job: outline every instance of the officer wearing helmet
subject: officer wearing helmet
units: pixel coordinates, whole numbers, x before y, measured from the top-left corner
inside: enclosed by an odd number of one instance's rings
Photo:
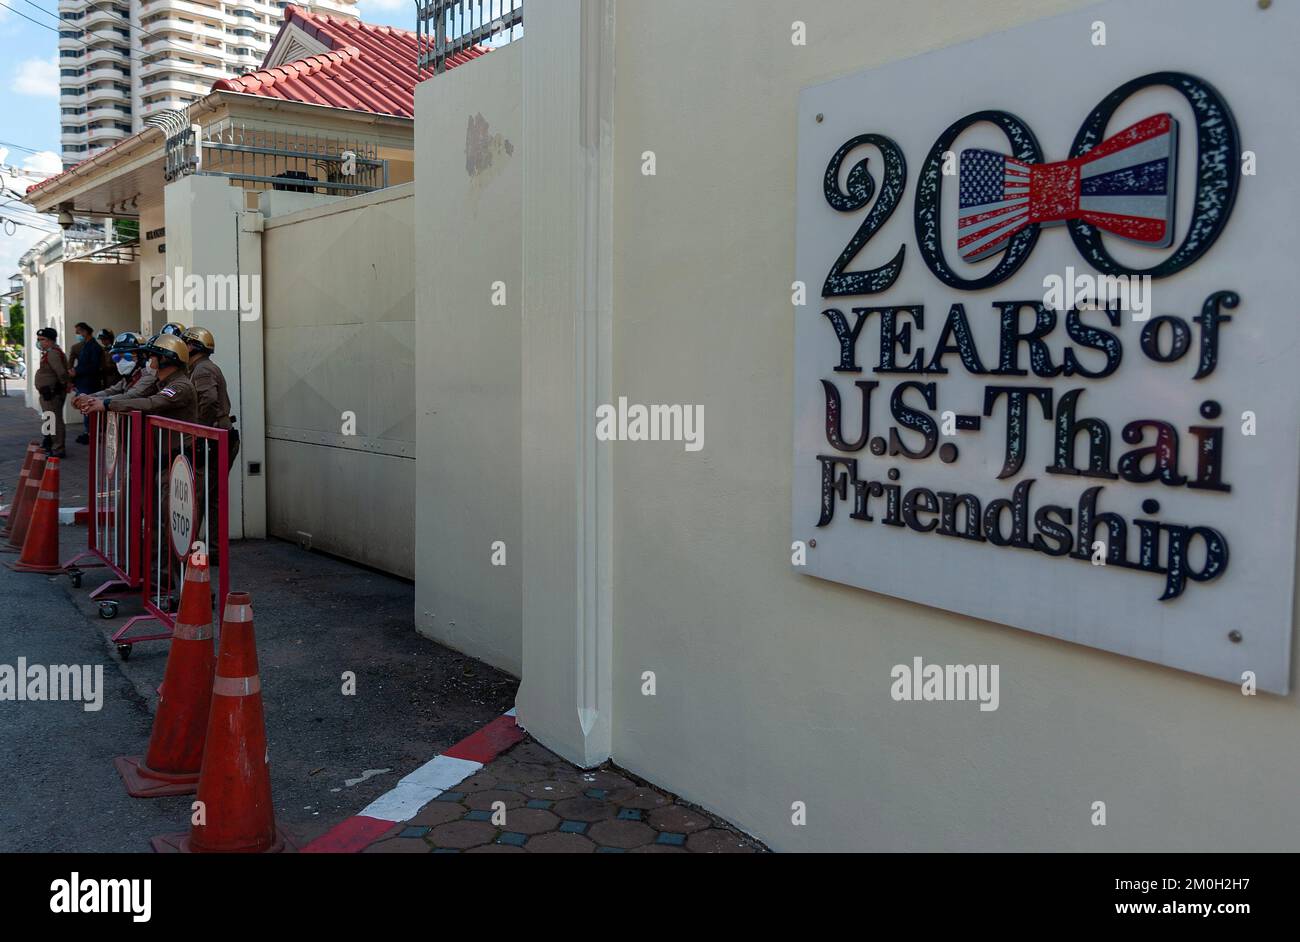
[[[167,322],[159,333],[159,335],[169,335],[178,337],[182,337],[186,329],[185,325],[178,322]]]
[[[141,352],[144,344],[136,333],[124,332],[115,339],[109,352],[109,356],[117,381],[97,392],[77,397],[72,404],[84,413],[89,399],[103,399],[111,397],[146,397],[152,395],[157,389],[156,373],[146,367],[147,357]]]
[[[228,469],[233,466],[239,447],[239,437],[231,414],[226,380],[222,371],[211,358],[215,350],[215,341],[210,331],[203,327],[195,326],[184,331],[182,337],[189,349],[189,373],[197,394],[198,401],[199,423],[228,432]]]
[[[198,420],[197,397],[193,384],[188,375],[189,349],[179,337],[169,334],[162,334],[142,346],[141,350],[156,371],[156,391],[148,395],[107,396],[102,399],[91,397],[86,404],[86,412],[123,412],[136,411],[193,423]]]

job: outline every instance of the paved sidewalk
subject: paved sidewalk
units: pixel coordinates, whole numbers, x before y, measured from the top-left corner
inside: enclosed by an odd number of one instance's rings
[[[252,593],[277,822],[302,846],[390,789],[398,779],[511,708],[518,680],[418,635],[413,627],[414,589],[409,583],[274,540],[241,542],[231,546],[231,587]],[[108,576],[103,569],[88,569],[80,589],[65,576],[15,573],[0,566],[0,664],[85,665],[102,671],[103,709],[87,712],[77,703],[0,702],[0,764],[22,783],[0,806],[0,852],[147,852],[151,836],[178,831],[190,817],[190,795],[144,801],[128,797],[113,766],[114,756],[142,754],[147,747],[169,647],[164,641],[138,643],[125,663],[107,637],[141,608],[138,595],[122,597],[119,617],[105,621],[88,593]],[[0,397],[0,484],[8,494],[16,481],[27,442],[38,435],[38,417],[16,396]],[[69,460],[61,466],[63,506],[85,506],[87,450],[68,439]],[[86,526],[60,526],[61,559],[67,560],[86,546]],[[345,671],[355,679],[355,694],[343,693]]]
[[[767,848],[718,819],[610,764],[592,771],[582,771],[528,738],[493,760],[480,771],[427,804],[412,820],[395,826],[366,849],[365,853],[761,853]]]
[[[412,625],[413,587],[408,583],[273,540],[240,542],[231,546],[232,587],[252,593],[277,823],[302,847],[359,818],[356,814],[395,792],[403,824],[369,818],[352,851],[379,837],[372,852],[757,852],[765,848],[721,822],[613,766],[585,773],[531,741],[485,735],[514,703],[517,679],[417,635]],[[124,597],[117,619],[102,619],[88,592],[108,575],[89,568],[80,589],[66,577],[0,572],[0,664],[80,664],[102,670],[103,709],[87,713],[77,703],[0,703],[0,762],[24,783],[0,808],[0,851],[145,851],[152,835],[175,832],[189,819],[191,795],[142,801],[128,798],[113,767],[113,757],[144,752],[169,648],[165,641],[143,642],[124,663],[107,637],[140,606],[138,598]],[[25,446],[35,433],[36,416],[13,396],[0,399],[0,481],[7,490],[18,477]],[[86,450],[70,439],[61,472],[63,507],[86,505]],[[60,526],[61,560],[85,547],[86,527]],[[400,783],[426,775],[432,757],[446,757],[414,795]],[[433,781],[446,765],[458,774],[441,785]],[[342,693],[345,672],[355,678],[355,695]],[[504,804],[505,823],[492,823],[496,802]]]

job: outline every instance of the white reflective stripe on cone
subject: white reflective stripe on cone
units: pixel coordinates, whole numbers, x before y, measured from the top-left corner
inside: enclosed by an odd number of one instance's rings
[[[192,625],[177,623],[173,631],[173,637],[177,639],[195,641],[210,640],[213,636],[213,627],[210,623],[202,625]]]
[[[233,678],[218,676],[214,678],[213,695],[236,697],[248,696],[259,693],[261,689],[259,675]]]

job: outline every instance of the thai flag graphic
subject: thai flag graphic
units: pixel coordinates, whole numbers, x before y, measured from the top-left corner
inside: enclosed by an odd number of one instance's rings
[[[1012,236],[1031,224],[1059,224],[1071,219],[1082,219],[1104,231],[1160,249],[1172,244],[1178,121],[1168,113],[1151,116],[1107,139],[1079,158],[1051,164],[1030,164],[990,150],[968,148],[961,153],[959,171],[958,248],[968,263],[983,259],[1003,249]]]

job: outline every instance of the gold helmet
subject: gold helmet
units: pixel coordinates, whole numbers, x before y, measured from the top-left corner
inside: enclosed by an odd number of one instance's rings
[[[211,355],[215,350],[215,341],[210,331],[203,327],[195,326],[184,331],[181,337],[187,344],[199,346],[207,354]]]
[[[185,325],[178,322],[169,322],[160,330],[160,335],[172,335],[180,338],[184,333],[186,329]]]
[[[142,347],[142,352],[148,356],[157,357],[160,363],[174,365],[184,368],[188,366],[190,355],[189,349],[185,342],[176,336],[164,333],[157,336]]]

